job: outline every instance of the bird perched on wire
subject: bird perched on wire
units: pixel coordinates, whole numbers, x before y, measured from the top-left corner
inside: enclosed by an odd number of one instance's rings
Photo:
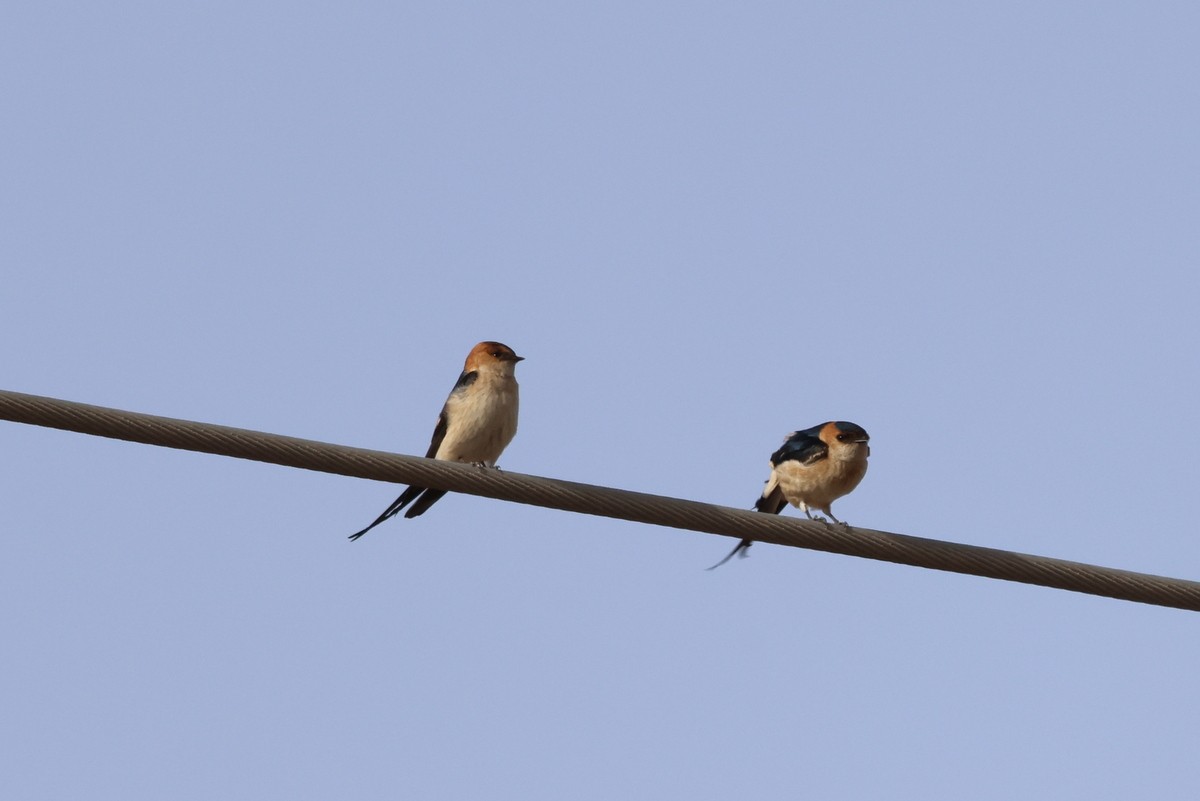
[[[844,525],[831,512],[831,502],[848,494],[856,488],[866,473],[869,453],[869,434],[859,425],[842,421],[831,421],[804,430],[791,433],[780,448],[771,456],[771,473],[761,496],[754,506],[757,511],[777,515],[788,502],[801,509],[809,519],[828,522],[824,517],[813,516],[812,508],[822,512],[835,522]],[[721,566],[735,555],[745,556],[753,540],[743,539],[726,557],[709,569]]]
[[[506,345],[492,341],[483,341],[474,346],[466,358],[463,370],[441,410],[426,457],[492,467],[516,433],[518,420],[518,384],[514,375],[516,363],[524,359]],[[445,490],[409,486],[373,523],[349,537],[354,541],[368,531],[408,507],[404,517],[413,518],[423,513],[445,494]]]

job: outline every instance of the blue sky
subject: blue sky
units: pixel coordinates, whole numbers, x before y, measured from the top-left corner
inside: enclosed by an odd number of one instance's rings
[[[1194,521],[1200,225],[1199,11],[1189,3],[1008,3],[470,4],[80,3],[25,4],[0,11],[0,248],[4,389],[419,455],[471,344],[497,338],[523,354],[521,431],[500,462],[506,469],[749,508],[786,433],[830,419],[854,420],[873,435],[869,475],[834,511],[855,525],[1198,579]],[[955,798],[1188,796],[1200,786],[1195,614],[768,545],[711,573],[731,540],[460,496],[346,542],[398,494],[394,486],[8,424],[0,425],[2,701],[1,767],[14,798],[176,798]]]

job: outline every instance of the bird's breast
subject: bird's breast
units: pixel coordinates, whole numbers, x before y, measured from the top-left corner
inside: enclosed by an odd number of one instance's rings
[[[824,507],[853,490],[860,483],[866,472],[867,460],[863,458],[852,460],[824,459],[808,466],[794,460],[787,461],[775,467],[775,477],[786,498],[793,504],[801,501],[810,506]]]
[[[494,463],[515,435],[517,429],[519,398],[516,380],[490,380],[480,378],[466,391],[452,396],[447,402],[447,432],[436,458],[452,461]]]

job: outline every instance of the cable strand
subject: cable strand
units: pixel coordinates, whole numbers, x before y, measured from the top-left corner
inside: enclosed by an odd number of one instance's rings
[[[161,417],[27,394],[0,390],[0,419],[152,445],[201,452],[380,481],[408,484],[579,513],[689,530],[1066,590],[1161,606],[1200,611],[1200,583],[1039,556],[868,529],[834,525],[699,502],[340,445],[218,425]]]

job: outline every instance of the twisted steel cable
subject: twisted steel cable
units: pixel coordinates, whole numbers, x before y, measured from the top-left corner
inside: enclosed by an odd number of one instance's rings
[[[0,419],[159,446],[209,453],[349,476],[422,486],[557,509],[842,554],[1042,586],[1200,612],[1200,583],[1032,555],[854,527],[844,527],[656,495],[514,473],[216,425],[143,414],[44,397],[0,390]]]

